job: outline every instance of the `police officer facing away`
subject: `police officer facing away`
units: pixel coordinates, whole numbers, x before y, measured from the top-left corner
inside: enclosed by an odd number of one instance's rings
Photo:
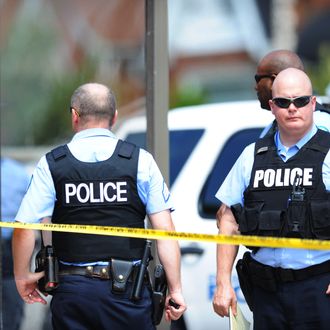
[[[226,235],[240,234],[245,235],[330,239],[330,133],[318,130],[313,121],[313,113],[316,101],[309,78],[302,70],[290,68],[280,72],[275,79],[272,88],[272,99],[269,103],[278,124],[278,129],[272,136],[261,139],[245,148],[216,194],[217,198],[223,203],[217,213],[219,232]],[[330,251],[326,251],[280,248],[253,248],[252,253],[246,252],[242,260],[244,277],[242,283],[248,283],[246,291],[242,289],[253,312],[254,322],[254,329],[328,329],[330,322]],[[214,310],[221,316],[228,316],[230,306],[236,315],[237,299],[231,283],[231,273],[238,250],[238,246],[220,245],[217,248],[217,286],[213,301]]]
[[[289,50],[274,50],[265,55],[258,64],[255,76],[255,81],[256,83],[255,88],[261,107],[266,110],[271,110],[269,103],[272,97],[272,84],[278,73],[287,68],[295,68],[304,71],[304,64],[297,54]],[[314,121],[317,127],[330,132],[330,110],[316,101],[316,106],[314,114]],[[272,134],[276,131],[277,127],[276,119],[271,123],[261,132],[261,138],[267,134]]]
[[[106,86],[95,83],[89,83],[81,86],[73,93],[70,110],[73,130],[75,134],[70,143],[56,148],[41,158],[33,174],[33,178],[16,217],[16,221],[25,222],[38,222],[45,217],[52,217],[52,223],[70,223],[144,228],[145,215],[148,215],[153,228],[164,230],[175,230],[171,217],[172,202],[164,180],[152,156],[147,152],[133,145],[117,139],[110,129],[116,121],[117,113],[114,94]],[[151,288],[145,278],[140,299],[132,299],[132,292],[137,276],[145,244],[145,240],[109,236],[53,232],[53,245],[59,261],[59,286],[53,293],[51,304],[53,329],[155,329],[152,320]],[[27,303],[47,303],[37,288],[37,282],[45,273],[31,273],[30,265],[35,239],[33,231],[16,229],[13,238],[14,269],[16,284],[21,298]],[[178,319],[186,308],[181,289],[180,270],[180,253],[177,241],[161,240],[157,242],[159,258],[165,269],[168,283],[169,292],[166,299],[165,316],[168,321]],[[169,305],[170,298],[181,306],[177,309]]]

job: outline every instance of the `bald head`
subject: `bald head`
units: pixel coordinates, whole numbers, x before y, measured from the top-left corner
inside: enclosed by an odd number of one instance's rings
[[[286,50],[276,50],[269,53],[262,58],[258,64],[255,79],[256,77],[256,85],[255,87],[260,104],[263,109],[270,110],[269,101],[272,96],[272,85],[275,78],[281,71],[290,68],[295,68],[304,71],[304,67],[302,62],[298,55],[292,51]]]
[[[113,93],[107,86],[97,83],[89,83],[82,85],[75,90],[71,98],[71,106],[78,111],[83,122],[92,118],[98,120],[108,120],[111,127],[111,123],[116,111],[116,102],[115,97]]]
[[[262,58],[257,67],[263,67],[269,73],[277,74],[283,70],[289,68],[295,68],[304,71],[304,66],[301,60],[297,54],[291,51],[287,50],[276,50],[269,53]]]
[[[273,83],[272,90],[272,97],[290,97],[292,98],[297,96],[308,95],[312,95],[312,84],[309,78],[306,73],[298,69],[292,68],[287,69],[283,70],[278,74]]]
[[[277,122],[281,141],[287,148],[295,144],[310,131],[313,125],[313,113],[315,109],[316,97],[312,95],[312,85],[308,76],[301,70],[293,68],[289,68],[280,72],[274,80],[272,90],[273,99],[269,101],[269,104]]]

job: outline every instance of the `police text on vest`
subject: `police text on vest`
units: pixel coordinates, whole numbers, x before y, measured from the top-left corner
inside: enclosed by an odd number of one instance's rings
[[[297,175],[301,176],[300,177],[300,182],[297,184],[301,184],[304,186],[312,186],[313,168],[281,168],[277,169],[256,170],[253,182],[253,188],[259,188],[259,186],[270,187],[285,187],[292,186],[294,182]]]
[[[82,204],[87,203],[102,203],[107,202],[111,203],[116,202],[127,202],[127,182],[123,181],[116,182],[101,182],[79,183],[80,184],[72,183],[65,183],[65,203],[70,204],[71,202],[76,200]]]

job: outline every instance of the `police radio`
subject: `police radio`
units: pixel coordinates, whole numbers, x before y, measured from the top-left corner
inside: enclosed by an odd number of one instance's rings
[[[56,256],[54,250],[53,246],[49,245],[42,247],[36,256],[35,263],[36,268],[34,272],[39,272],[44,271],[45,275],[38,282],[38,288],[41,292],[49,294],[58,287],[59,282],[58,275],[58,261]]]
[[[298,174],[297,174],[294,180],[293,187],[293,189],[291,193],[290,200],[293,201],[302,201],[304,200],[305,190],[302,186],[301,188],[300,182],[301,176]]]
[[[300,180],[301,182],[301,175],[297,174],[294,180],[292,190],[290,197],[288,201],[287,220],[287,231],[286,236],[300,238],[304,238],[308,229],[306,211],[305,193],[305,189],[301,185]]]

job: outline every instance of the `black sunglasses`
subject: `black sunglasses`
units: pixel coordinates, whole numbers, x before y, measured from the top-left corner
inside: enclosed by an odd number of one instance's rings
[[[260,75],[256,74],[254,77],[257,84],[258,83],[263,79],[266,78],[275,79],[276,75],[277,74],[270,74]]]
[[[312,96],[300,96],[295,98],[291,98],[277,97],[272,99],[273,103],[277,106],[281,108],[289,108],[290,104],[293,103],[295,107],[300,108],[306,106],[310,101]]]

